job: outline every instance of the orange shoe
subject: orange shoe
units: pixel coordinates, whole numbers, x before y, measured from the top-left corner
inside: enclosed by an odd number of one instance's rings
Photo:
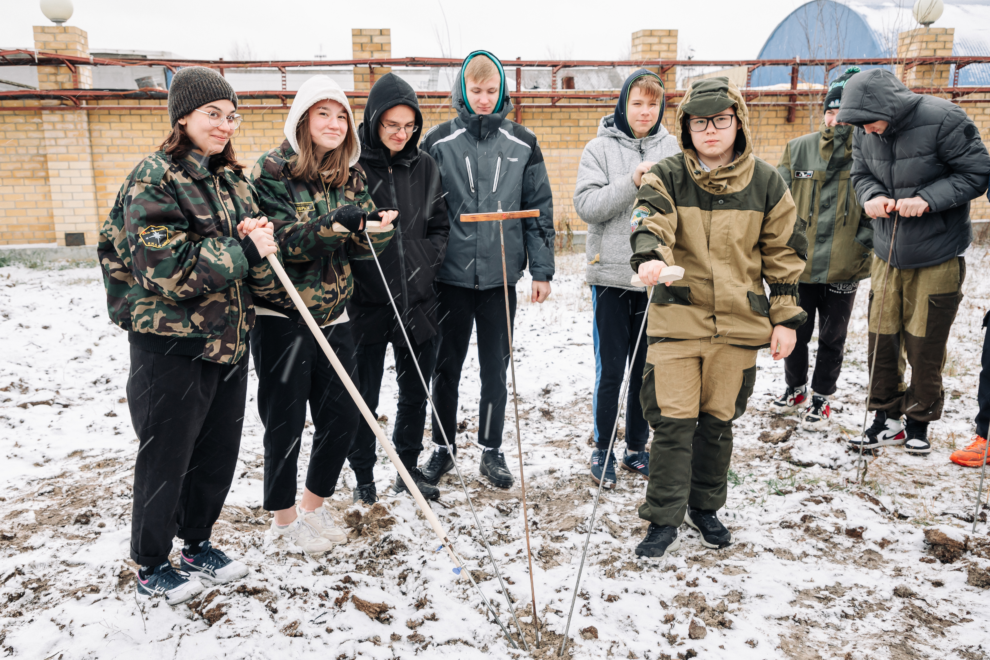
[[[987,446],[987,440],[980,436],[976,436],[973,442],[966,448],[953,452],[950,457],[951,461],[959,465],[969,467],[979,467],[983,465],[984,458]]]

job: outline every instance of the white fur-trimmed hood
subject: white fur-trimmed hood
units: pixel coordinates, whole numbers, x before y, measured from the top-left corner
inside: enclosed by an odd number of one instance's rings
[[[296,136],[297,126],[306,112],[319,101],[329,99],[341,104],[347,111],[350,130],[354,137],[355,147],[348,160],[348,166],[352,167],[357,164],[361,154],[360,141],[352,111],[345,93],[335,81],[324,75],[318,75],[310,78],[301,86],[291,104],[284,128],[284,135],[295,153],[299,154],[299,146]]]

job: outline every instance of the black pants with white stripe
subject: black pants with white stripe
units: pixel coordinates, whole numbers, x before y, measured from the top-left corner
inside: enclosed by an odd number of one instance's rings
[[[135,466],[130,555],[139,566],[156,566],[168,560],[174,536],[191,543],[209,539],[213,525],[219,517],[236,469],[247,391],[247,358],[234,365],[223,365],[205,361],[198,357],[160,354],[143,350],[131,344],[130,349],[131,366],[127,386],[128,407],[139,443]]]
[[[478,425],[478,443],[487,448],[501,447],[507,399],[507,383],[506,372],[509,366],[509,345],[505,314],[505,298],[502,287],[482,291],[437,282],[440,327],[437,360],[432,383],[432,395],[436,408],[432,430],[432,440],[439,446],[445,446],[439,428],[441,423],[451,445],[455,444],[457,426],[458,394],[461,373],[468,351],[473,328],[477,326],[477,344],[481,385]],[[508,288],[510,308],[510,322],[514,322],[516,303],[515,286]]]

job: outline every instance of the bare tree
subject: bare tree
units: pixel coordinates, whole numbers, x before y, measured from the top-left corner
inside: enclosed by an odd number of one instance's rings
[[[250,61],[258,59],[254,50],[248,41],[237,40],[232,43],[228,49],[228,58],[235,61]]]

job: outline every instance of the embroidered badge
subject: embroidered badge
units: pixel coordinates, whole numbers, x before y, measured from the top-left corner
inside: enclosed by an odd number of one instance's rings
[[[795,171],[794,174],[795,178],[800,179],[812,179],[814,172],[812,171]]]
[[[302,202],[296,203],[294,205],[297,215],[307,214],[313,211],[314,207],[314,202]]]
[[[634,209],[630,220],[631,232],[633,232],[639,227],[640,221],[651,215],[649,211],[645,206],[641,206]]]
[[[147,226],[139,235],[142,243],[148,247],[155,248],[160,248],[166,245],[171,238],[168,229],[162,226]]]

